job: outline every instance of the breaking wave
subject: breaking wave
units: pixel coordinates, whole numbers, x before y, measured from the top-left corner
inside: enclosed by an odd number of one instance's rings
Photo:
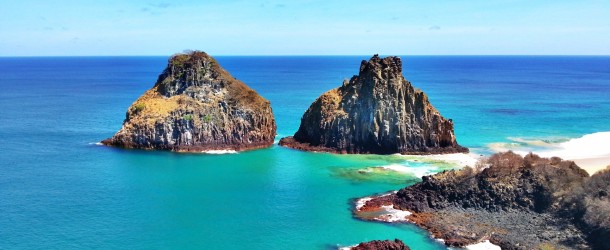
[[[530,152],[532,152],[544,157],[548,157],[557,156],[568,160],[606,157],[610,157],[610,132],[599,132],[588,134],[578,138],[568,139],[543,140],[539,139],[534,140],[519,138],[507,138],[512,141],[508,143],[494,143],[487,145],[493,152],[501,152],[511,150],[516,153],[524,155]]]

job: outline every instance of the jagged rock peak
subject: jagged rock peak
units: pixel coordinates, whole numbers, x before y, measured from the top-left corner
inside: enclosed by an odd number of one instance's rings
[[[193,152],[211,150],[243,150],[270,146],[273,142],[276,130],[275,120],[269,102],[243,83],[233,77],[217,63],[215,59],[204,52],[198,51],[187,51],[189,52],[173,55],[169,60],[167,66],[159,76],[155,85],[136,100],[128,110],[122,128],[111,138],[103,141],[104,144],[129,148],[158,149]]]
[[[458,145],[453,131],[453,122],[444,118],[430,103],[426,94],[412,86],[402,75],[402,63],[400,57],[388,57],[384,58],[374,55],[369,61],[362,61],[358,75],[354,76],[348,81],[344,81],[342,86],[322,94],[303,115],[299,129],[293,137],[287,137],[280,140],[281,145],[303,150],[335,152],[335,153],[418,154],[468,152],[468,149]]]
[[[360,68],[359,74],[369,71],[375,71],[386,70],[393,74],[398,75],[402,75],[402,62],[400,58],[395,56],[390,56],[382,59],[376,54],[368,61],[362,60]]]

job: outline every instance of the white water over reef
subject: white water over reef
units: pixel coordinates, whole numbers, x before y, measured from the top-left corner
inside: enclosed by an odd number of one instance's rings
[[[420,178],[424,176],[433,174],[437,172],[438,172],[438,168],[433,166],[410,166],[398,164],[389,164],[391,165],[380,166],[380,168],[397,172],[414,175],[416,177]]]
[[[501,250],[500,246],[496,245],[492,243],[488,240],[484,241],[479,243],[466,246],[464,249],[469,250]]]
[[[554,142],[546,140],[538,140],[540,139],[531,140],[520,138],[508,138],[514,143],[493,143],[488,145],[490,149],[496,152],[501,152],[511,150],[516,153],[524,155],[532,152],[543,157],[551,157],[555,156],[570,160],[575,159],[595,158],[600,157],[610,156],[610,132],[598,132],[596,133],[588,134],[581,137],[559,142]]]
[[[487,145],[493,152],[502,152],[510,150],[521,155],[525,155],[531,152],[543,157],[551,157],[556,156],[566,160],[573,160],[581,167],[586,170],[591,174],[610,165],[610,132],[596,132],[598,133],[587,134],[581,137],[572,139],[555,141],[549,140],[542,140],[538,139],[532,140],[520,138],[509,138],[513,143],[494,143]]]

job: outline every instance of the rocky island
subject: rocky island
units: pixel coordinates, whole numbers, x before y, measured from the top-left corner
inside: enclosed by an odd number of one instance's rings
[[[402,63],[400,58],[396,57],[381,58],[377,54],[368,61],[362,61],[358,75],[354,76],[340,87],[322,94],[309,108],[302,117],[300,126],[294,136],[280,139],[280,145],[301,150],[341,153],[406,154],[426,154],[468,152],[468,149],[457,144],[452,121],[444,118],[430,103],[426,94],[420,90],[414,88],[402,75]]]
[[[524,157],[510,152],[496,154],[479,163],[474,168],[466,167],[460,170],[445,171],[431,176],[424,176],[421,182],[398,191],[358,200],[354,212],[359,219],[390,222],[401,221],[414,223],[431,232],[433,237],[444,241],[447,246],[461,247],[487,241],[499,246],[503,249],[608,249],[610,234],[610,167],[591,176],[572,161],[564,161],[557,157],[544,158],[531,154]]]
[[[122,128],[111,138],[101,141],[106,145],[128,148],[169,150],[183,152],[197,152],[217,150],[227,150],[236,151],[266,147],[273,144],[276,133],[276,125],[270,103],[246,85],[233,77],[217,63],[215,59],[202,51],[193,51],[172,56],[154,86],[147,91],[128,108]]]

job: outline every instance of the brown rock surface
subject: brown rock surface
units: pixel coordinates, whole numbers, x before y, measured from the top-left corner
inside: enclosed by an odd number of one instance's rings
[[[302,118],[300,127],[293,137],[287,137],[280,140],[280,145],[302,150],[334,152],[334,153],[419,154],[468,152],[468,149],[458,145],[454,133],[453,122],[444,118],[430,103],[426,94],[412,86],[402,75],[402,63],[399,57],[380,58],[376,54],[368,61],[362,61],[359,74],[344,82],[342,86],[324,93],[311,105]]]
[[[387,240],[375,240],[367,242],[360,243],[360,244],[356,246],[351,248],[353,250],[410,250],[410,248],[404,244],[405,243],[398,239],[393,240],[395,241]]]
[[[101,141],[106,145],[130,148],[170,150],[184,152],[199,152],[207,150],[244,150],[272,146],[276,132],[276,126],[270,103],[246,85],[233,77],[205,52],[195,51],[176,55],[170,58],[167,66],[159,77],[153,88],[149,89],[129,107],[122,128],[111,138]]]
[[[584,210],[591,208],[592,201],[597,201],[600,207],[608,203],[605,196],[600,194],[610,187],[604,180],[610,180],[610,169],[591,177],[572,161],[564,161],[558,157],[544,158],[531,154],[524,157],[510,152],[496,154],[481,162],[474,168],[466,167],[460,170],[445,171],[434,175],[422,177],[422,182],[404,188],[395,193],[368,198],[365,203],[355,209],[355,217],[370,221],[369,211],[374,211],[380,207],[390,205],[395,209],[412,212],[406,219],[431,232],[434,238],[443,239],[446,245],[460,247],[488,240],[504,249],[605,249],[596,236],[608,234],[607,217],[589,222],[582,220]],[[596,215],[607,214],[610,209],[591,209]],[[591,194],[583,199],[583,193]]]

